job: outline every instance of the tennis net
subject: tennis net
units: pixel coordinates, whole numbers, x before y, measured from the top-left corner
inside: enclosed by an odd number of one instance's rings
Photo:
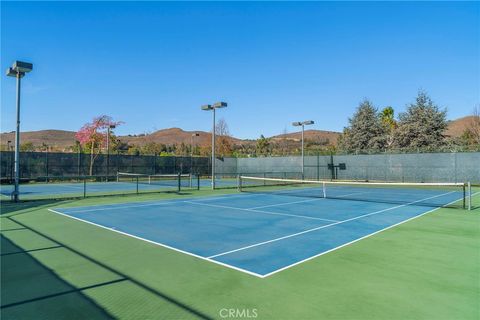
[[[292,196],[310,198],[342,199],[344,200],[399,204],[417,206],[446,207],[459,208],[471,208],[471,188],[469,183],[405,183],[371,182],[329,181],[322,181],[287,179],[267,178],[247,176],[238,176],[238,189],[242,192],[272,194],[287,197]]]
[[[117,175],[117,182],[122,183],[129,183],[153,186],[168,187],[177,188],[179,191],[183,188],[192,188],[196,185],[194,177],[189,174],[152,174],[154,175],[145,174],[118,172]]]

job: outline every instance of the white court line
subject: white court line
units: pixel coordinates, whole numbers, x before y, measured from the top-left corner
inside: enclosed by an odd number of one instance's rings
[[[290,238],[322,229],[329,227],[347,222],[356,220],[365,217],[384,212],[403,207],[419,202],[453,193],[456,191],[452,191],[446,193],[426,198],[405,204],[396,206],[381,210],[366,214],[340,221],[335,222],[330,224],[314,228],[299,232],[285,236],[277,238],[251,245],[232,250],[214,255],[208,257],[210,259],[236,252],[241,251],[255,247],[271,243]]]
[[[168,245],[150,240],[140,237],[124,232],[111,228],[86,220],[71,216],[58,211],[51,209],[47,209],[50,211],[57,214],[83,222],[111,231],[130,237],[147,242],[153,244],[161,246],[171,250],[185,254],[191,256],[207,261],[226,267],[232,269],[239,271],[261,278],[265,277],[260,274],[237,267],[217,261],[186,251],[172,247]]]
[[[339,220],[334,220],[308,216],[291,214],[281,213],[257,210],[245,208],[232,207],[228,206],[209,204],[205,203],[201,203],[190,201],[183,201],[186,203],[205,206],[212,207],[229,209],[230,210],[238,210],[257,213],[262,213],[272,215],[288,216],[289,217],[302,218],[307,219],[325,221],[332,222],[336,222]]]

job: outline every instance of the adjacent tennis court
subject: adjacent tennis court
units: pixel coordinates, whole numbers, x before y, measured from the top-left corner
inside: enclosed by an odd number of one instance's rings
[[[89,195],[105,195],[119,193],[131,193],[154,192],[169,191],[176,192],[185,189],[197,188],[198,181],[191,174],[159,174],[153,175],[125,173],[117,173],[116,181],[105,181],[99,180],[95,177],[66,177],[60,180],[57,178],[47,178],[43,181],[32,183],[21,184],[19,188],[23,199],[33,199],[53,197],[79,197]],[[11,185],[0,185],[0,193],[3,198],[10,197],[15,187]]]
[[[322,183],[304,185],[304,180],[300,186],[288,181],[245,177],[245,192],[230,195],[183,199],[57,209],[51,211],[133,237],[150,242],[259,277],[266,277],[288,268],[429,212],[439,207],[450,206],[462,207],[465,203],[465,194],[460,185],[453,184],[435,185],[400,185],[337,184],[328,189],[328,197]]]

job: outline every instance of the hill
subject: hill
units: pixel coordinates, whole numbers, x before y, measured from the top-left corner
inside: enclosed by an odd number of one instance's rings
[[[70,146],[75,145],[75,132],[71,131],[59,130],[39,130],[41,131],[22,132],[20,136],[20,142],[21,144],[29,142],[33,144],[36,147],[41,147],[44,143],[56,150],[61,150]],[[2,145],[7,145],[8,140],[12,142],[11,145],[15,144],[14,143],[15,135],[13,131],[8,133],[2,133],[0,136],[0,140]]]
[[[148,143],[153,142],[160,144],[171,145],[184,143],[188,146],[191,142],[192,134],[199,134],[195,139],[195,144],[201,147],[210,145],[211,137],[211,133],[203,131],[185,131],[179,128],[169,128],[156,131],[150,134],[130,135],[117,137],[122,141],[132,145],[142,146]],[[75,132],[62,130],[43,130],[39,131],[22,132],[21,139],[21,143],[31,142],[36,148],[40,148],[44,143],[52,147],[53,150],[66,151],[75,144]],[[342,134],[338,132],[319,130],[305,130],[305,140],[325,145],[330,144],[336,145],[337,139]],[[448,136],[457,137],[461,135],[465,129],[473,119],[473,115],[450,121],[446,133]],[[272,141],[280,143],[283,141],[294,142],[299,142],[301,139],[301,132],[295,132],[277,135],[271,137]],[[255,140],[241,139],[229,137],[231,145],[251,145],[255,143]],[[14,141],[14,132],[0,133],[0,139],[1,145],[7,145],[7,141]]]
[[[462,135],[466,128],[468,128],[470,125],[474,120],[474,116],[467,116],[449,122],[448,128],[446,132],[446,135],[452,137],[458,137]]]
[[[179,144],[183,143],[188,145],[191,143],[192,135],[194,134],[198,134],[198,136],[194,137],[194,143],[200,146],[205,146],[211,144],[211,133],[203,131],[185,131],[179,128],[171,128],[159,130],[147,135],[127,136],[120,136],[119,139],[131,145],[136,145],[141,146],[147,143],[154,142],[160,144],[170,145]],[[231,144],[241,144],[243,140],[232,137],[229,137]]]
[[[341,133],[332,131],[314,130],[305,130],[304,135],[305,140],[311,141],[324,144],[331,144],[336,145],[338,137],[342,134]],[[301,131],[298,132],[282,134],[271,137],[272,140],[276,141],[280,141],[284,139],[288,140],[297,141],[301,141]]]

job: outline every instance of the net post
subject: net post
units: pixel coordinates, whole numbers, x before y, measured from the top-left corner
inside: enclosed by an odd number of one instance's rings
[[[83,197],[86,198],[86,177],[83,177]]]
[[[471,209],[472,193],[471,184],[470,180],[467,184],[468,188],[468,210],[472,210]]]
[[[117,173],[117,182],[120,182],[120,176],[118,170]]]
[[[323,198],[327,198],[326,193],[326,184],[324,180],[322,184]]]
[[[463,202],[463,209],[466,209],[466,184],[464,183],[462,184],[463,198],[462,196]]]
[[[240,193],[242,190],[241,180],[241,176],[239,175],[237,175],[237,188]]]
[[[136,194],[139,194],[139,178],[137,175],[136,180]]]
[[[197,190],[200,190],[200,175],[198,174],[196,175],[197,181]]]

